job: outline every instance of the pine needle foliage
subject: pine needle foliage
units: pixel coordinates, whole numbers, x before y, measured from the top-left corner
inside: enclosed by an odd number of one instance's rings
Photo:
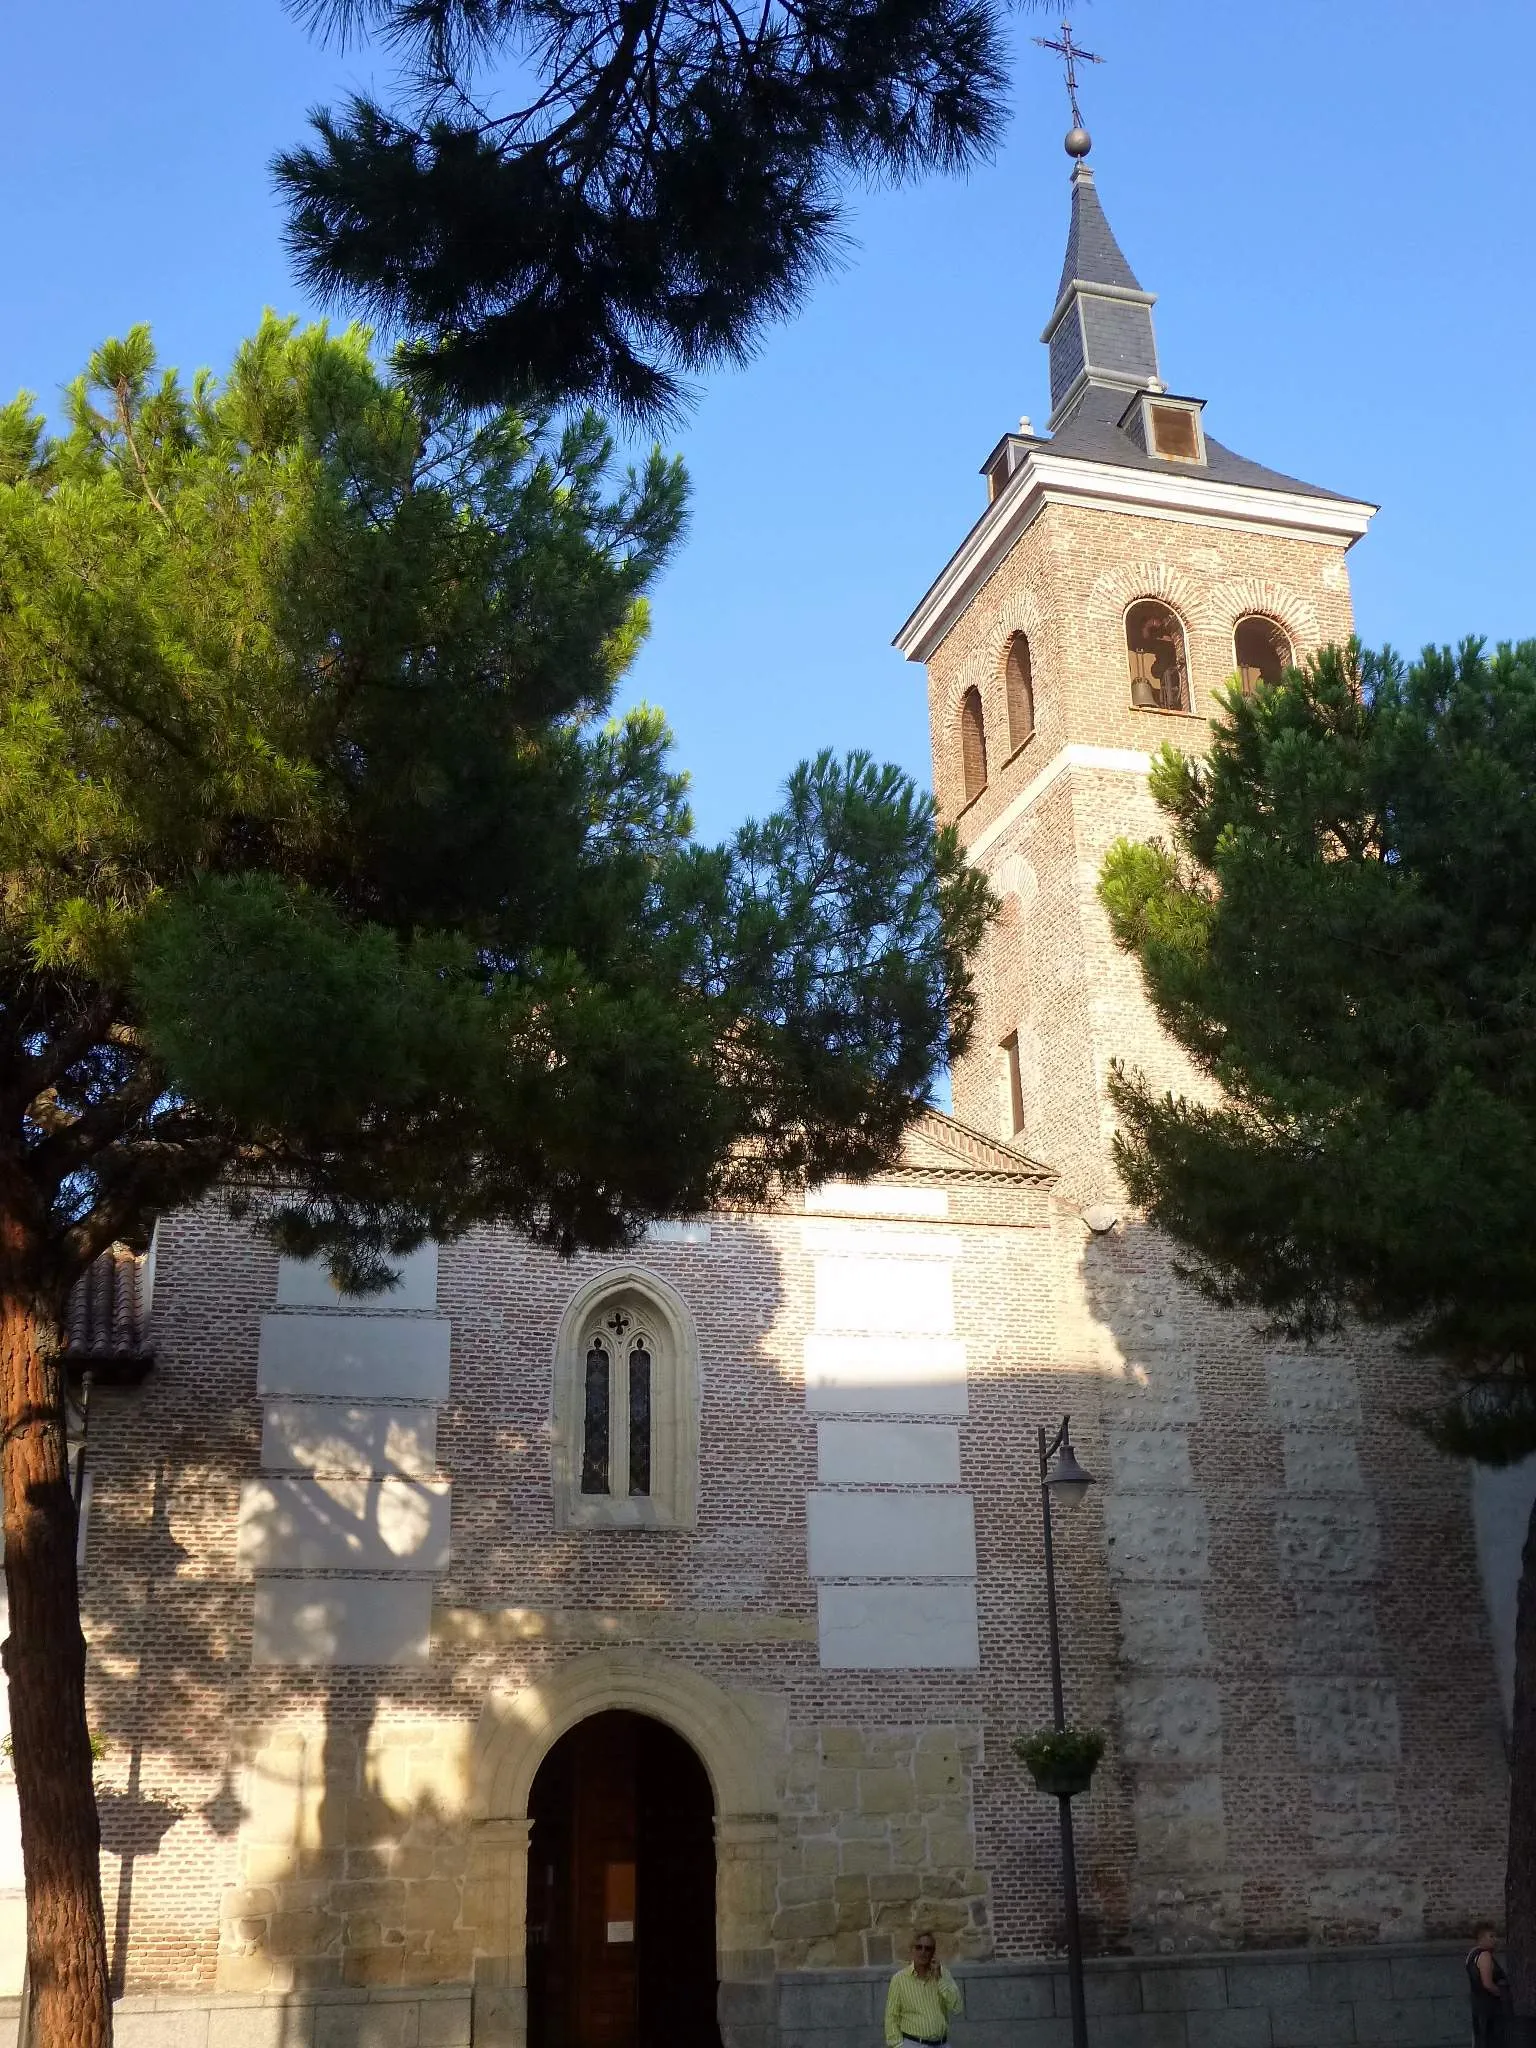
[[[1407,664],[1392,654],[1331,649],[1277,687],[1228,696],[1204,762],[1164,750],[1151,784],[1171,831],[1165,844],[1118,844],[1106,862],[1100,889],[1118,942],[1137,956],[1159,1017],[1216,1086],[1205,1101],[1156,1095],[1140,1075],[1119,1070],[1112,1089],[1122,1128],[1115,1154],[1132,1196],[1185,1250],[1190,1275],[1217,1302],[1256,1308],[1279,1329],[1314,1338],[1353,1317],[1394,1326],[1448,1369],[1443,1405],[1420,1418],[1445,1447],[1497,1464],[1536,1450],[1536,641],[1488,651],[1473,640]]]
[[[615,686],[646,632],[646,590],[683,530],[685,478],[662,454],[617,477],[606,429],[588,413],[559,429],[428,400],[375,363],[363,330],[336,334],[268,316],[222,382],[161,374],[146,329],[103,345],[70,395],[71,432],[51,443],[24,402],[0,417],[0,782],[0,1148],[15,1173],[5,1187],[62,1286],[103,1246],[221,1183],[242,1193],[288,1249],[328,1253],[355,1284],[413,1243],[495,1217],[559,1249],[623,1244],[650,1218],[762,1198],[778,1185],[885,1163],[971,1014],[966,961],[989,900],[908,779],[863,757],[819,757],[795,773],[782,812],[717,848],[698,846],[659,712],[612,713]]]
[[[313,139],[279,157],[276,170],[298,267],[310,288],[416,338],[416,371],[465,401],[548,405],[576,399],[651,420],[676,409],[683,374],[746,357],[762,324],[791,310],[840,250],[843,185],[966,166],[991,150],[1006,96],[997,0],[778,0],[740,11],[733,0],[289,0],[292,11],[321,35],[343,44],[371,38],[398,60],[400,86],[391,105],[365,94],[312,114]]]

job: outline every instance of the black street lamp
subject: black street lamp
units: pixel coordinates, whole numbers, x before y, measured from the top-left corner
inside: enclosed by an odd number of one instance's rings
[[[1065,1415],[1057,1432],[1049,1440],[1043,1426],[1038,1433],[1054,1730],[1060,1733],[1066,1728],[1052,1531],[1052,1495],[1065,1510],[1078,1506],[1095,1480],[1078,1462],[1069,1437],[1070,1417]],[[1070,1791],[1058,1794],[1072,2037],[1072,2048],[1088,2048],[1075,1848]]]

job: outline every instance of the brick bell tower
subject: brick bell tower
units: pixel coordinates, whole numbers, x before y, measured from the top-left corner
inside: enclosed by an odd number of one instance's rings
[[[1110,229],[1088,161],[1089,137],[1078,124],[1066,138],[1072,165],[1070,226],[1060,283],[1046,327],[1052,409],[1045,435],[1021,421],[985,459],[986,508],[895,638],[902,653],[927,667],[935,791],[941,819],[955,822],[970,858],[987,872],[1004,904],[979,964],[979,1021],[972,1049],[953,1074],[955,1114],[979,1130],[1013,1139],[1060,1171],[1062,1192],[1085,1203],[1116,1196],[1106,1081],[1114,1057],[1139,1066],[1161,1086],[1190,1088],[1195,1078],[1148,1008],[1134,963],[1116,950],[1095,893],[1103,856],[1117,837],[1152,837],[1160,825],[1146,785],[1150,757],[1163,743],[1203,751],[1218,689],[1236,679],[1247,687],[1353,630],[1346,556],[1376,508],[1261,467],[1209,437],[1203,399],[1175,393],[1161,379],[1152,305]]]

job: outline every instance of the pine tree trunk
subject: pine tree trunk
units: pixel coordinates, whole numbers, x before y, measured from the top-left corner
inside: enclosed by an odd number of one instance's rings
[[[9,1635],[4,1647],[27,1898],[28,1960],[32,1998],[32,2048],[110,2048],[112,2029],[106,1938],[99,1874],[99,1836],[85,1698],[85,1646],[78,1613],[75,1510],[69,1480],[63,1374],[56,1352],[57,1325],[33,1274],[29,1273],[0,1220],[0,1473],[4,1494],[4,1562],[9,1601]]]
[[[1511,1784],[1506,1891],[1506,1934],[1514,2014],[1519,2016],[1509,2030],[1516,2042],[1536,2041],[1536,1507],[1534,1503],[1523,1552],[1517,1611],[1511,1753]]]

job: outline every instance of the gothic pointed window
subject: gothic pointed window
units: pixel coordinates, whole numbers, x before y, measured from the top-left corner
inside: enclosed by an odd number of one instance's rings
[[[1278,684],[1294,660],[1293,650],[1286,634],[1274,620],[1266,616],[1255,614],[1239,620],[1234,630],[1234,650],[1236,667],[1242,693],[1250,696],[1261,682],[1270,685]]]
[[[1190,708],[1186,644],[1183,625],[1169,606],[1158,600],[1142,600],[1130,606],[1125,621],[1132,704],[1138,708],[1186,711]]]
[[[1022,633],[1015,633],[1009,643],[1004,670],[1010,751],[1015,751],[1033,736],[1035,728],[1035,709],[1031,656],[1028,638]]]
[[[573,1302],[562,1325],[554,1382],[554,1474],[557,1523],[562,1527],[629,1528],[692,1526],[697,1495],[698,1395],[697,1348],[688,1311],[665,1284],[633,1269],[611,1285],[590,1284]]]
[[[611,1361],[603,1339],[595,1334],[589,1341],[584,1363],[584,1403],[581,1490],[588,1494],[607,1494],[610,1490],[610,1452],[612,1385]]]
[[[986,789],[988,777],[985,726],[982,702],[979,691],[973,687],[966,692],[961,704],[960,729],[964,800],[969,804]]]

